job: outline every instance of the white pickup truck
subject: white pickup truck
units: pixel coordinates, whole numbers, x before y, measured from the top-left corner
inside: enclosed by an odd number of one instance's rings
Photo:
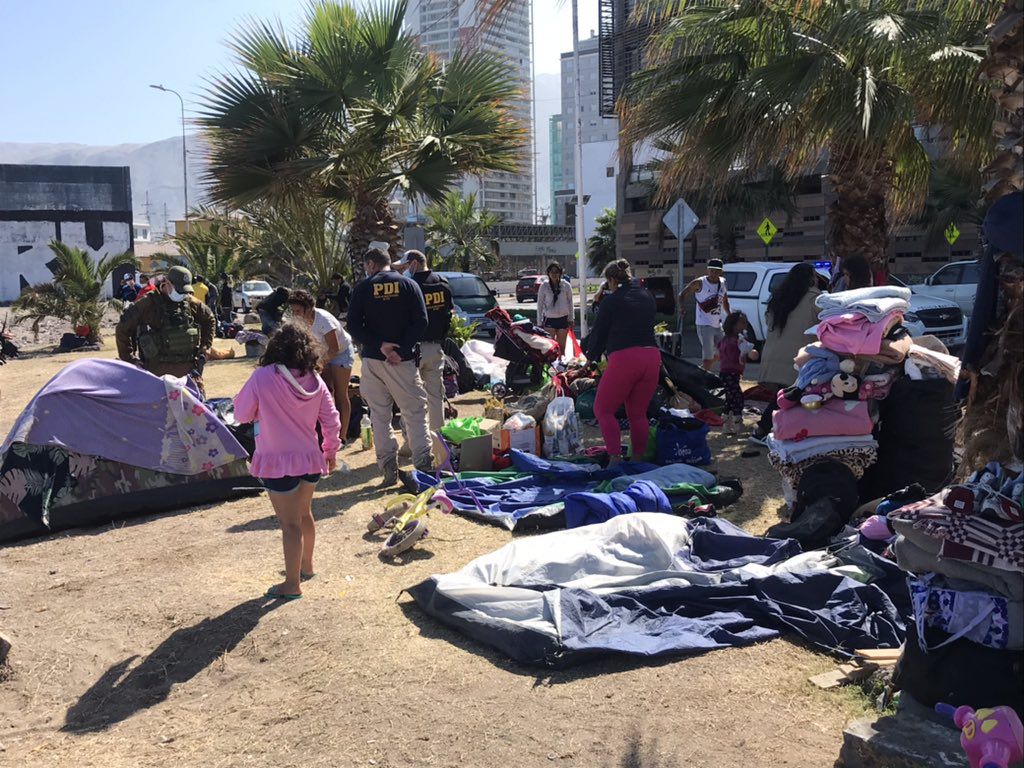
[[[793,264],[780,262],[746,262],[725,264],[724,273],[731,310],[742,310],[749,319],[751,340],[763,342],[767,334],[766,307],[772,291],[782,282]],[[933,335],[940,339],[947,347],[959,347],[966,341],[967,321],[959,306],[951,301],[915,293],[911,295],[909,311],[905,314],[904,323],[912,336]],[[892,285],[905,285],[897,278],[890,275],[889,280]],[[819,269],[823,285],[827,283],[828,275]]]
[[[970,315],[973,310],[975,297],[977,293],[979,266],[977,261],[960,261],[945,265],[925,280],[923,284],[910,286],[915,295],[927,296],[951,301],[957,304],[965,314]]]

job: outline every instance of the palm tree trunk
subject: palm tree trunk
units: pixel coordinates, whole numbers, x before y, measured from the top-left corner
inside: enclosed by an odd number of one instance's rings
[[[865,162],[854,148],[832,147],[830,154],[827,173],[835,198],[828,207],[828,243],[834,254],[843,259],[856,254],[864,255],[875,271],[888,271],[889,232],[887,207],[888,193],[893,183],[893,163],[888,159]]]
[[[372,242],[383,242],[389,244],[389,252],[392,260],[398,257],[402,239],[399,227],[395,222],[391,208],[386,200],[367,198],[356,199],[355,212],[349,230],[348,254],[352,265],[353,279],[357,279],[363,275],[363,259]]]
[[[987,180],[984,190],[986,200],[990,203],[1003,196],[1024,187],[1024,163],[1021,159],[1021,147],[1024,140],[1024,75],[1021,68],[1020,52],[1024,43],[1024,29],[1020,17],[1024,4],[1024,0],[1004,0],[1003,9],[999,17],[989,29],[989,52],[982,66],[982,74],[989,83],[991,93],[1001,113],[993,123],[993,133],[997,149],[996,157],[984,170]]]
[[[737,239],[735,231],[735,227],[731,217],[724,216],[715,218],[714,229],[714,243],[720,257],[726,263],[734,263],[737,259]]]

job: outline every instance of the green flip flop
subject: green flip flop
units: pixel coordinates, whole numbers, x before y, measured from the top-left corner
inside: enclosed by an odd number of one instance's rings
[[[279,593],[275,587],[270,587],[266,593],[265,596],[272,599],[285,600],[296,600],[301,598],[303,594],[289,594]]]
[[[306,573],[300,571],[300,581],[305,582],[315,578],[316,573]]]

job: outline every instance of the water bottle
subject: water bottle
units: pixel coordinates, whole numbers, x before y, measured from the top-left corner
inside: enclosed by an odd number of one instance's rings
[[[371,422],[368,415],[364,415],[361,420],[360,425],[360,434],[362,449],[367,450],[373,447],[373,435]]]

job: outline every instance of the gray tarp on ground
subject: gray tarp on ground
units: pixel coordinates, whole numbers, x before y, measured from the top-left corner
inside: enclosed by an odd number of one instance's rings
[[[757,538],[720,519],[687,520],[664,514],[639,513],[617,517],[605,523],[516,540],[451,574],[434,576],[409,590],[419,606],[433,617],[523,663],[554,667],[568,666],[597,655],[621,653],[649,656],[698,652],[768,640],[785,631],[824,650],[845,654],[857,648],[899,647],[905,634],[903,624],[888,597],[877,588],[828,571],[829,557],[825,552],[802,553],[797,542]]]

